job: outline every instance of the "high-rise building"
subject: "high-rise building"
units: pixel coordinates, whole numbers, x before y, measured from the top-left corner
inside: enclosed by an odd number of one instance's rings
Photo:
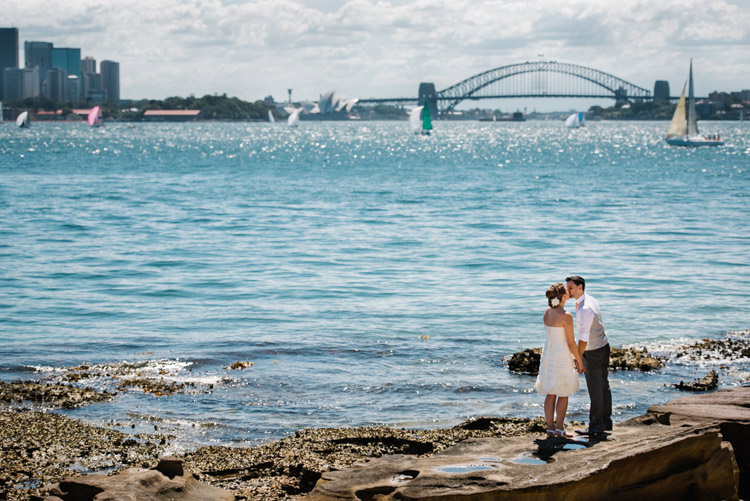
[[[67,74],[64,70],[54,67],[46,71],[48,72],[45,81],[45,89],[44,96],[48,98],[61,103],[66,101],[67,93]]]
[[[41,92],[44,87],[47,72],[52,66],[52,52],[53,44],[48,42],[26,41],[24,44],[24,50],[25,68],[38,68],[39,88]]]
[[[80,78],[81,72],[81,48],[52,48],[52,67],[56,67],[65,70],[68,75],[74,75]]]
[[[39,80],[37,68],[5,68],[3,71],[3,93],[6,99],[11,100],[20,99],[24,99],[28,97],[39,97]]]
[[[81,91],[80,78],[75,75],[67,75],[66,94],[66,101],[70,102],[75,103],[81,100]]]
[[[88,101],[92,92],[96,92],[98,97],[99,96],[98,92],[102,92],[101,79],[101,75],[97,73],[89,72],[84,72],[82,75],[81,85],[82,83],[82,98]]]
[[[660,101],[669,100],[670,96],[670,91],[669,82],[662,80],[656,80],[654,87],[653,100],[656,102]]]
[[[97,73],[96,68],[96,60],[89,56],[85,56],[81,61],[80,70],[81,68],[81,75],[88,73]]]
[[[18,28],[0,28],[0,100],[4,99],[3,84],[3,70],[7,68],[19,68],[19,55],[18,32]]]
[[[120,97],[119,63],[111,61],[103,60],[100,65],[101,82],[102,88],[106,91],[108,100],[114,100],[115,102],[119,101]]]

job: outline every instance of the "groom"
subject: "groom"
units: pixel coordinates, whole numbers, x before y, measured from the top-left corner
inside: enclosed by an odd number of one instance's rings
[[[595,439],[605,439],[608,431],[612,430],[612,423],[611,414],[612,410],[611,395],[608,379],[608,371],[610,352],[610,348],[601,317],[599,304],[593,297],[585,293],[585,279],[579,276],[572,276],[566,278],[569,295],[576,300],[576,320],[579,339],[578,348],[583,360],[588,391],[591,400],[588,429],[575,431]]]

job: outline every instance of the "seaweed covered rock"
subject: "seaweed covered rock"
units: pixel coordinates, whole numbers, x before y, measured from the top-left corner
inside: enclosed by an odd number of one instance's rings
[[[617,370],[637,370],[645,372],[659,369],[663,367],[663,362],[657,358],[648,353],[647,349],[638,349],[632,348],[611,348],[610,361],[610,368]],[[507,363],[510,371],[532,375],[538,375],[539,366],[542,352],[542,348],[531,348],[513,354]]]
[[[695,343],[681,347],[678,359],[697,360],[733,360],[750,358],[750,331],[728,332],[725,338],[713,339],[705,338]]]
[[[539,370],[540,361],[542,352],[542,348],[531,348],[513,354],[508,361],[508,367],[510,371],[533,375],[537,375]]]
[[[109,400],[115,395],[108,392],[99,392],[93,389],[61,384],[47,384],[34,381],[22,381],[4,382],[0,381],[0,402],[9,403],[15,403],[32,402],[55,408],[72,408],[81,406],[89,403]]]
[[[632,347],[630,348],[612,348],[610,355],[610,367],[614,369],[627,370],[639,370],[645,372],[661,369],[664,365],[662,361],[649,354],[646,349],[637,349]]]
[[[673,385],[678,389],[686,391],[708,391],[716,389],[718,386],[718,376],[715,370],[712,370],[702,379],[689,383],[685,383],[681,380],[680,383]]]

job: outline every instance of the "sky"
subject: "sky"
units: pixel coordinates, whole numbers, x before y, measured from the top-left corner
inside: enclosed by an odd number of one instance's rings
[[[294,100],[316,100],[330,89],[347,98],[416,97],[419,82],[434,82],[438,91],[478,73],[506,65],[539,60],[572,63],[601,70],[653,91],[654,80],[668,80],[673,96],[678,94],[687,76],[689,61],[693,58],[696,94],[750,89],[750,0],[501,0],[69,0],[2,0],[0,27],[18,27],[21,48],[24,41],[48,41],[56,47],[80,47],[84,56],[120,62],[121,97],[135,99],[224,93],[251,101],[270,95],[281,102],[291,87]],[[500,101],[497,106],[506,109],[529,105],[535,108],[550,107],[539,100],[527,103]],[[474,101],[465,107],[493,107],[490,102]]]

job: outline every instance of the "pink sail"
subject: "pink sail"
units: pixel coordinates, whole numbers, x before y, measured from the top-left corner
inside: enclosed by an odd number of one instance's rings
[[[92,126],[96,126],[100,125],[100,107],[96,106],[89,112],[88,117],[88,125]]]

